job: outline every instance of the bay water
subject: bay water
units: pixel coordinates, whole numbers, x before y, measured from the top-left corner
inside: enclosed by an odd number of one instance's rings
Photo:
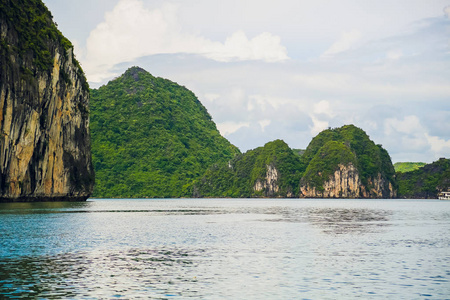
[[[69,299],[376,299],[450,299],[450,201],[428,200],[400,200],[250,199],[91,199],[86,202],[66,203],[22,203],[0,204],[0,298]]]

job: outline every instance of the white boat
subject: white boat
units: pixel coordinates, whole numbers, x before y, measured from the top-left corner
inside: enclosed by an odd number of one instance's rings
[[[441,192],[439,195],[439,199],[442,200],[450,200],[450,191],[446,191],[448,192]]]

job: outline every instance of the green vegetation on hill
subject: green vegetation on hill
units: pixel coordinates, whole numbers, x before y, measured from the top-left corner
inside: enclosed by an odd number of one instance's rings
[[[266,196],[275,197],[298,196],[298,184],[304,168],[299,158],[282,139],[267,143],[264,147],[260,147],[237,156],[227,163],[214,164],[196,184],[196,192],[197,196],[208,197],[262,197]],[[271,191],[267,188],[259,191],[254,189],[255,185],[257,181],[264,183],[266,179],[268,168],[276,169],[278,176],[275,184],[279,187],[277,192]]]
[[[450,159],[441,158],[437,161],[426,165],[416,170],[403,173],[397,173],[397,179],[399,186],[399,197],[404,198],[437,198],[440,191],[447,191],[450,187]]]
[[[395,171],[393,167],[388,152],[380,145],[376,145],[363,130],[353,125],[346,125],[339,128],[325,130],[320,133],[311,141],[301,159],[307,169],[303,180],[305,184],[315,185],[318,190],[323,190],[323,183],[329,180],[329,176],[338,168],[339,164],[347,164],[351,161],[359,172],[362,185],[364,185],[369,191],[372,187],[372,179],[375,178],[380,174],[395,187]]]
[[[426,165],[426,163],[418,162],[398,162],[394,164],[395,171],[398,172],[403,173],[413,171],[418,169]]]
[[[96,175],[96,185],[93,197],[192,197],[192,182],[203,175],[207,168],[216,163],[228,161],[240,153],[238,149],[221,136],[207,111],[191,91],[168,80],[154,77],[143,69],[132,67],[120,77],[97,89],[91,90],[91,120],[92,152]]]
[[[292,149],[293,152],[300,157],[304,154],[305,150],[306,149]]]
[[[53,66],[52,48],[54,48],[53,41],[58,41],[59,44],[63,46],[65,51],[73,47],[70,41],[62,35],[52,20],[53,18],[50,12],[41,0],[0,0],[0,19],[10,27],[14,27],[17,35],[15,38],[17,41],[16,45],[10,46],[2,39],[0,45],[0,53],[2,57],[8,58],[10,53],[18,53],[20,58],[25,61],[30,58],[34,61],[27,66],[23,66],[22,72],[32,76],[35,71],[45,71],[50,70]],[[75,63],[79,69],[79,76],[85,77],[77,61]],[[35,66],[37,70],[28,69]]]
[[[309,163],[307,168],[303,176],[302,181],[306,182],[316,187],[319,191],[323,191],[323,183],[329,179],[332,174],[336,171],[339,165],[348,166],[351,162],[355,167],[357,164],[357,160],[355,155],[348,146],[341,142],[333,141],[333,140],[327,142],[321,147],[313,158]]]

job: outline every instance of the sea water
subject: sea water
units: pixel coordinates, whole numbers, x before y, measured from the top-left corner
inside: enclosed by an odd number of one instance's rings
[[[91,199],[87,202],[71,203],[31,203],[0,204],[0,298],[75,299],[189,299],[373,299],[450,299],[450,202],[434,200],[379,200],[227,199],[166,199],[162,200],[132,199]]]

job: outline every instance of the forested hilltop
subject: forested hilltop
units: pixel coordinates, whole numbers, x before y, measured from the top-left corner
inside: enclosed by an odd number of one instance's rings
[[[426,165],[416,170],[403,173],[397,172],[397,179],[399,186],[399,198],[432,198],[436,199],[441,191],[447,191],[450,187],[450,159],[441,158],[437,161]]]
[[[395,171],[398,172],[403,173],[413,171],[418,169],[426,165],[426,163],[420,162],[398,162],[394,164]]]
[[[312,140],[305,151],[299,155],[299,150],[291,150],[287,144],[280,140],[275,141],[236,157],[227,164],[214,164],[195,185],[196,196],[203,197],[296,197],[319,198],[392,198],[396,196],[397,188],[394,169],[387,151],[372,141],[363,130],[352,125],[347,125],[340,128],[330,129],[323,131]]]
[[[347,125],[339,128],[329,129],[323,131],[313,138],[301,158],[303,164],[307,166],[300,183],[300,197],[343,198],[395,198],[397,193],[397,185],[395,179],[395,172],[388,152],[380,145],[376,145],[363,130],[353,125]]]
[[[243,154],[220,134],[206,109],[191,91],[169,80],[155,77],[138,66],[129,69],[121,76],[98,89],[91,90],[91,122],[92,152],[96,175],[95,197],[172,198],[183,197],[226,197],[230,198],[271,197],[340,198],[396,198],[399,184],[401,197],[437,197],[437,191],[448,182],[447,160],[438,162],[440,167],[433,167],[434,172],[428,172],[427,165],[415,171],[396,174],[388,152],[380,145],[375,144],[363,130],[353,125],[348,125],[323,131],[313,138],[305,150],[290,148],[283,140],[275,140]],[[414,169],[417,164],[401,164]]]
[[[227,163],[222,163],[214,164],[195,185],[195,197],[239,197],[243,198],[250,197],[298,197],[299,181],[304,170],[304,167],[298,155],[282,140],[277,140],[237,156]]]
[[[91,120],[92,152],[96,175],[96,185],[93,197],[192,197],[193,192],[192,183],[203,174],[209,166],[215,163],[228,161],[241,152],[221,136],[210,116],[205,108],[191,91],[171,81],[153,76],[142,68],[134,67],[129,69],[120,77],[97,89],[91,90]]]

